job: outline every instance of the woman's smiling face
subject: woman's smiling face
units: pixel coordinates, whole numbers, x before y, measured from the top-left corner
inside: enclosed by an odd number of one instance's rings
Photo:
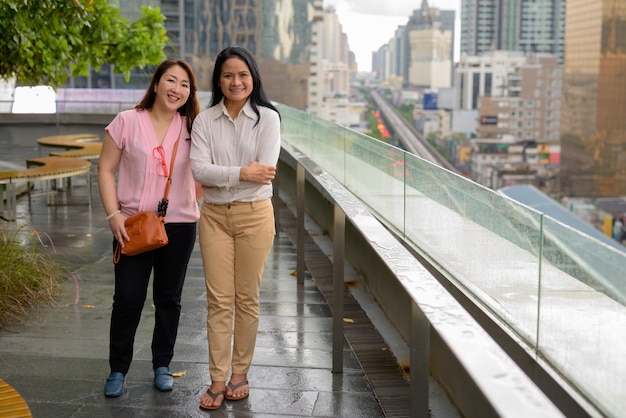
[[[156,98],[155,104],[159,103],[166,108],[170,108],[176,110],[185,104],[189,97],[191,92],[189,76],[185,70],[178,65],[174,65],[165,71],[155,88]]]
[[[234,57],[226,60],[221,69],[219,85],[225,97],[226,102],[236,103],[247,100],[253,90],[253,78],[247,64],[239,58]]]

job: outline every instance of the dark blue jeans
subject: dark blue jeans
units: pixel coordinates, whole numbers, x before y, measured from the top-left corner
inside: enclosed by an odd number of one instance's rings
[[[119,262],[115,266],[115,290],[110,328],[109,361],[111,372],[121,372],[126,376],[132,360],[134,340],[146,297],[151,274],[153,271],[153,299],[155,307],[155,322],[152,340],[153,369],[164,366],[168,368],[173,355],[181,309],[181,295],[188,264],[196,239],[196,223],[166,223],[169,244],[158,249],[134,256],[121,255]],[[114,239],[113,250],[117,244]]]

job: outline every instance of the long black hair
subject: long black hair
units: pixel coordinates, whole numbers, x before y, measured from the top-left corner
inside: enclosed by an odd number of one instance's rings
[[[191,128],[194,120],[200,110],[200,106],[197,91],[196,79],[193,71],[188,63],[182,60],[172,58],[168,58],[159,65],[154,72],[150,83],[143,98],[134,108],[138,110],[150,110],[154,105],[156,97],[155,87],[159,82],[165,71],[174,66],[178,65],[187,73],[190,84],[190,94],[187,101],[176,111],[183,116],[186,116],[187,126],[187,130],[191,133]]]
[[[260,113],[257,106],[263,106],[271,109],[277,112],[280,118],[280,113],[267,97],[262,84],[259,68],[257,63],[252,53],[244,47],[238,46],[224,48],[217,56],[213,72],[212,81],[212,96],[210,108],[220,103],[224,96],[219,84],[222,70],[225,61],[231,58],[237,58],[243,61],[249,69],[253,80],[253,90],[249,97],[249,101],[258,118],[255,124],[256,127],[260,120]]]

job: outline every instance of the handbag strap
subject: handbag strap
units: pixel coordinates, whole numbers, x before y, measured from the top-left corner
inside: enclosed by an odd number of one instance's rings
[[[178,139],[176,141],[174,146],[170,164],[168,177],[166,183],[163,199],[159,202],[157,211],[161,217],[165,217],[167,211],[168,203],[168,198],[169,190],[172,180],[172,174],[173,170],[178,147],[182,130],[184,125],[181,118],[181,129],[179,133]]]
[[[163,200],[166,201],[168,197],[169,190],[172,180],[172,174],[175,161],[175,159],[180,138],[180,133],[179,136],[174,146],[171,160],[169,169],[169,173],[168,178],[166,184]],[[182,132],[182,124],[181,126],[181,134]]]

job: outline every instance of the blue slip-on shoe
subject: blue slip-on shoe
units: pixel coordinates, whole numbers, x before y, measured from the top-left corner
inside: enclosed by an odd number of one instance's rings
[[[154,380],[154,384],[157,389],[161,391],[172,391],[173,387],[174,380],[171,372],[168,367],[159,367],[154,371],[155,375]]]
[[[124,390],[125,377],[123,373],[117,372],[112,372],[106,382],[104,388],[104,392],[106,397],[111,397],[109,398],[117,397],[121,396]]]

